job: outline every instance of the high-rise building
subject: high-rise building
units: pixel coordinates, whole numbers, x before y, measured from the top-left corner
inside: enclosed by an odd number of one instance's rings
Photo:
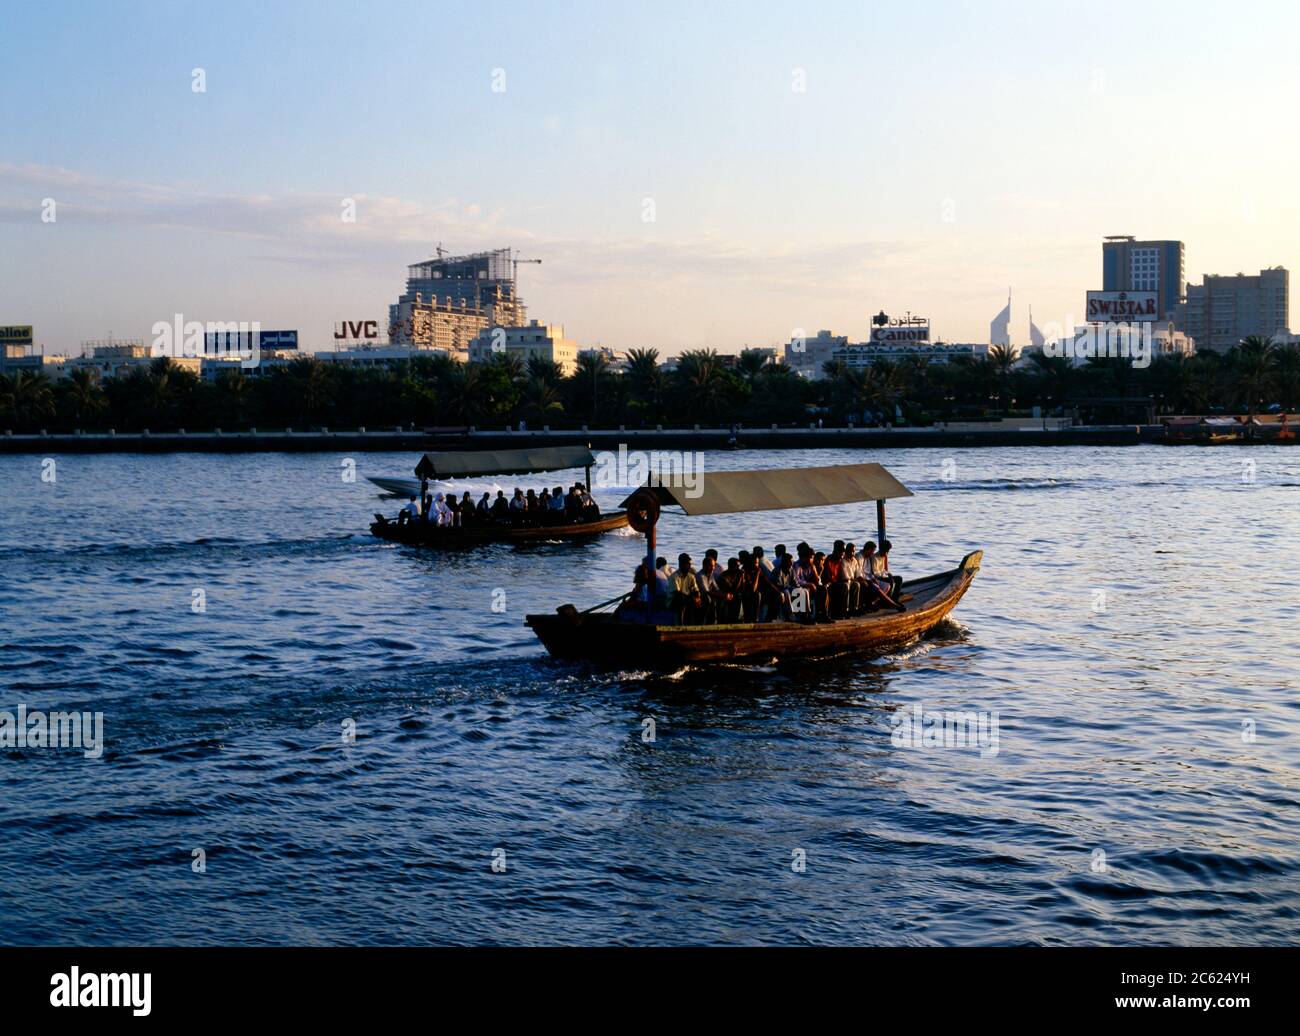
[[[1254,335],[1271,338],[1289,329],[1289,273],[1284,267],[1264,269],[1257,275],[1238,274],[1234,276],[1205,275],[1201,285],[1187,285],[1186,302],[1177,315],[1180,328],[1195,341],[1199,349],[1226,352],[1246,337]]]
[[[441,252],[434,258],[409,266],[406,290],[389,309],[390,338],[394,343],[421,344],[450,351],[463,360],[469,341],[487,325],[520,326],[526,324],[526,310],[517,293],[511,249],[504,248],[461,256],[445,256]]]
[[[1180,240],[1140,241],[1131,236],[1110,236],[1103,240],[1103,291],[1154,291],[1158,293],[1158,312],[1165,320],[1172,317],[1183,297],[1185,289],[1184,246]]]

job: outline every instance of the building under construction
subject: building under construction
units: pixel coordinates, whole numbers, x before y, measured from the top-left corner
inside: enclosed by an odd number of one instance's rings
[[[436,257],[410,266],[405,291],[389,309],[389,336],[392,343],[413,345],[443,351],[460,360],[467,360],[469,343],[484,330],[493,326],[512,327],[526,325],[526,308],[517,293],[515,273],[518,262],[536,262],[518,259],[506,248],[460,256],[445,256],[439,247]]]

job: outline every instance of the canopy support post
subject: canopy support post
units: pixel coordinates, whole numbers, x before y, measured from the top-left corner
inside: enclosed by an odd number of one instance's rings
[[[885,540],[886,530],[885,504],[883,499],[876,501],[877,529],[877,540],[878,548],[882,546]]]
[[[591,490],[591,467],[589,465],[585,467],[585,484],[587,493],[590,494]]]
[[[653,611],[654,606],[656,569],[655,563],[656,553],[656,530],[653,523],[646,533],[647,551],[645,560],[647,581],[646,586],[646,593],[647,597],[646,606],[647,614]]]

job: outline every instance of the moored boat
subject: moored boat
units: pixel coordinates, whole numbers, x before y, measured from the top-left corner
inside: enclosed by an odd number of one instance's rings
[[[877,656],[915,640],[934,629],[953,610],[969,588],[981,565],[982,550],[969,552],[954,569],[902,583],[905,611],[872,612],[827,623],[813,623],[790,619],[702,625],[680,625],[670,613],[651,610],[650,603],[624,603],[613,614],[592,609],[580,613],[572,604],[558,607],[555,614],[530,614],[524,619],[554,658],[671,668],[686,663],[738,662],[850,653],[863,657]],[[880,464],[861,464],[794,470],[707,473],[700,476],[694,491],[679,484],[644,486],[625,501],[633,527],[646,534],[650,567],[655,555],[655,527],[662,505],[679,505],[687,515],[743,512],[876,500],[878,537],[885,540],[884,499],[913,495]]]

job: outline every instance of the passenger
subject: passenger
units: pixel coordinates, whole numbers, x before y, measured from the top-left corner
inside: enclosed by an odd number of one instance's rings
[[[549,504],[551,513],[549,521],[552,525],[557,521],[563,519],[565,508],[565,502],[562,487],[557,486],[553,489]]]
[[[444,494],[438,492],[434,499],[433,511],[430,519],[440,526],[448,526],[451,522],[451,513],[446,504]]]
[[[716,551],[706,551],[700,572],[695,575],[701,596],[701,623],[710,624],[718,622],[718,611],[723,595],[717,576]]]
[[[577,522],[582,520],[582,503],[579,484],[575,484],[565,496],[565,510],[566,520],[570,522]]]
[[[820,573],[815,564],[815,555],[811,547],[806,543],[801,543],[797,548],[799,560],[792,566],[798,587],[806,591],[809,601],[809,615],[813,621],[824,621],[826,609],[823,590],[820,580]]]
[[[548,487],[542,487],[538,497],[539,520],[543,519],[549,514],[550,506],[550,492]]]
[[[765,559],[764,554],[764,549],[761,545],[757,545],[752,548],[751,553],[762,571],[763,576],[770,582],[774,570],[772,562]]]
[[[788,621],[793,621],[796,615],[811,617],[810,597],[807,590],[800,585],[794,571],[794,556],[782,552],[780,564],[775,573],[774,586],[781,596],[782,616]]]
[[[877,556],[879,561],[883,576],[890,582],[888,592],[893,599],[901,604],[903,578],[891,574],[889,566],[889,553],[892,547],[891,542],[886,539],[881,542]]]
[[[408,503],[400,510],[398,517],[398,524],[406,524],[413,521],[419,520],[421,513],[420,506],[415,495],[409,497]]]
[[[765,589],[770,589],[758,561],[751,552],[742,551],[739,558],[742,572],[741,601],[745,621],[755,623],[762,621],[764,598],[763,593]]]
[[[823,567],[823,580],[826,584],[828,596],[828,613],[833,620],[846,617],[849,612],[849,585],[843,570],[843,561],[845,545],[843,540],[836,540],[830,555],[826,557]]]
[[[490,497],[490,493],[485,491],[479,501],[476,507],[476,521],[480,524],[484,524],[491,520],[492,507]]]
[[[493,503],[491,509],[492,518],[499,523],[506,523],[510,518],[511,510],[510,505],[505,496],[503,490],[498,490],[496,498]]]
[[[533,525],[537,523],[539,512],[539,502],[534,490],[530,487],[526,493],[524,510],[525,514],[525,523],[529,525]]]
[[[679,625],[694,625],[700,622],[703,609],[701,593],[696,577],[691,567],[693,561],[688,554],[684,553],[679,556],[679,563],[670,580],[672,593],[670,603],[670,609],[677,614]]]
[[[473,524],[476,519],[475,505],[468,490],[465,490],[459,504],[459,513],[461,524],[466,525]]]
[[[893,588],[888,574],[877,558],[875,541],[868,540],[863,547],[863,565],[868,581],[868,588],[871,598],[868,603],[868,609],[874,611],[883,605],[901,612],[906,610],[905,606],[895,600],[889,591]]]
[[[671,582],[673,571],[664,557],[656,557],[655,586],[655,607],[660,610],[667,608],[672,589]]]
[[[443,500],[446,516],[446,520],[445,524],[451,527],[458,527],[460,524],[460,517],[458,504],[454,492],[447,494]]]
[[[522,525],[526,522],[527,504],[522,490],[516,487],[514,490],[514,494],[509,503],[509,520],[512,525]]]
[[[740,621],[743,575],[739,560],[734,557],[728,559],[726,569],[718,579],[721,595],[718,618],[721,623],[734,623]]]
[[[585,522],[593,522],[600,520],[600,511],[591,494],[584,489],[581,490],[582,512],[582,520]]]
[[[862,561],[856,550],[855,543],[849,542],[845,547],[844,570],[851,583],[850,598],[850,612],[854,615],[859,615],[863,613],[868,598],[867,581],[863,575]]]

